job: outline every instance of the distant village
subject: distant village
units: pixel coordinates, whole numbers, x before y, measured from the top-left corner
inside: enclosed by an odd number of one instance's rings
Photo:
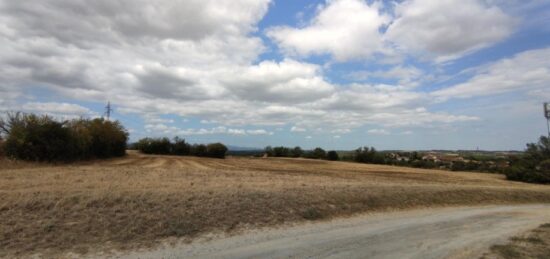
[[[510,166],[510,159],[521,154],[521,152],[513,151],[500,151],[496,152],[486,151],[415,151],[411,152],[397,151],[386,151],[386,163],[397,165],[409,166],[425,168],[434,168],[450,170],[482,171],[495,172],[499,171]]]
[[[519,151],[493,151],[471,150],[456,150],[458,151],[444,150],[414,151],[392,150],[378,151],[373,148],[364,147],[356,150],[342,151],[344,150],[336,151],[337,155],[335,159],[329,159],[321,148],[317,148],[313,150],[303,150],[299,147],[292,148],[286,147],[269,147],[263,150],[259,149],[245,150],[230,150],[228,154],[234,156],[275,157],[295,157],[348,161],[364,163],[381,164],[432,169],[437,169],[457,171],[471,171],[497,173],[502,173],[506,168],[510,167],[511,161],[522,156],[523,152]]]

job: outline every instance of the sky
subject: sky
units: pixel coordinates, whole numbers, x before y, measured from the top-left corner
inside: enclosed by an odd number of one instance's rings
[[[103,116],[108,101],[114,109],[110,119],[118,120],[129,130],[131,142],[146,137],[181,137],[193,143],[222,142],[229,145],[245,147],[284,146],[321,147],[328,149],[354,149],[361,146],[408,150],[449,149],[520,150],[546,133],[546,122],[543,116],[542,103],[550,100],[550,0],[414,0],[392,1],[338,0],[315,1],[295,0],[93,0],[38,0],[22,1],[0,0],[0,112],[19,111],[47,114],[62,119]]]

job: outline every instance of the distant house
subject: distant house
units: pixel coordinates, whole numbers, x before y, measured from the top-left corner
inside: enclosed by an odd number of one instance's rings
[[[423,161],[430,161],[436,163],[440,161],[440,160],[437,155],[433,154],[427,154],[429,155],[424,155],[422,158]]]
[[[409,160],[409,158],[407,157],[398,156],[397,158],[396,156],[396,160],[399,161],[408,162]]]
[[[388,157],[393,160],[397,161],[401,161],[408,162],[409,160],[409,158],[405,156],[401,156],[397,153],[392,153],[388,154]]]
[[[457,154],[446,154],[439,157],[440,161],[448,163],[459,162],[466,162],[464,159],[464,158]]]

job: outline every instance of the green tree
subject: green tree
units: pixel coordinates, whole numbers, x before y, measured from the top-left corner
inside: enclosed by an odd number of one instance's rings
[[[268,147],[265,147],[264,152],[265,152],[267,156],[272,157],[274,155],[273,150],[274,149],[270,146],[266,146]]]
[[[521,158],[511,159],[510,166],[504,170],[504,173],[509,180],[514,180],[535,183],[550,183],[550,165],[550,142],[548,138],[549,137],[541,136],[538,143],[528,143],[525,153]]]
[[[312,158],[319,159],[325,159],[326,157],[326,151],[323,149],[319,147],[318,147],[314,149],[311,154]]]
[[[337,152],[333,150],[329,151],[328,150],[327,156],[327,160],[335,161],[339,160],[339,156]]]
[[[209,157],[218,158],[225,158],[226,153],[228,149],[226,146],[221,143],[211,143],[213,144],[208,144],[206,147],[207,156]]]
[[[301,147],[297,146],[295,147],[291,150],[291,156],[296,158],[299,157],[303,156],[304,151],[303,151]]]

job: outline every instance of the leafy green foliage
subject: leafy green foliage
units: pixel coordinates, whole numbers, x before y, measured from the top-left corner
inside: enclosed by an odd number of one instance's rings
[[[7,156],[18,159],[36,161],[69,161],[81,159],[100,158],[105,158],[125,155],[126,145],[128,134],[122,125],[118,122],[113,122],[100,119],[77,119],[69,121],[59,121],[45,115],[19,113],[8,113],[7,118],[0,120],[0,128],[6,139],[3,149]]]
[[[274,147],[272,153],[274,157],[289,157],[291,152],[289,148],[281,146],[277,147]]]
[[[208,145],[198,144],[191,145],[183,139],[176,137],[173,142],[166,138],[145,138],[138,141],[135,146],[139,150],[144,153],[149,154],[175,155],[179,155],[183,156],[190,155],[203,157],[224,158],[228,150],[226,146],[221,143],[213,143]]]
[[[228,150],[226,146],[221,143],[213,143],[207,145],[207,155],[208,157],[219,158],[225,158],[225,155],[227,151]]]
[[[377,150],[373,147],[369,148],[370,147],[365,147],[361,148],[358,148],[355,152],[354,160],[357,162],[364,163],[384,164],[386,162],[384,154],[381,153],[376,151]]]
[[[168,138],[143,138],[145,139],[140,139],[137,144],[137,149],[146,154],[162,154],[164,155],[173,153],[172,152],[172,144]]]
[[[327,153],[327,160],[334,161],[335,161],[339,160],[339,156],[337,152],[333,150],[332,150],[328,152]]]
[[[304,152],[301,147],[297,146],[293,148],[290,152],[290,156],[295,158],[303,156]]]
[[[531,143],[527,144],[527,148],[523,156],[512,161],[511,166],[504,171],[507,179],[512,180],[535,183],[550,183],[550,140],[546,136],[541,136],[538,143]]]

